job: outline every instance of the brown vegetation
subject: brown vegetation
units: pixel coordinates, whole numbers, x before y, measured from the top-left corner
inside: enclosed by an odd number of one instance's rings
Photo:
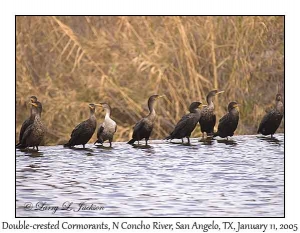
[[[28,101],[31,95],[36,95],[43,105],[42,119],[49,131],[44,144],[54,144],[66,142],[74,126],[87,118],[89,114],[88,103],[96,103],[107,101],[113,108],[112,117],[119,124],[115,140],[120,141],[128,140],[136,121],[147,114],[147,98],[153,94],[164,94],[168,97],[160,100],[156,107],[159,116],[153,133],[152,138],[163,138],[171,131],[174,125],[186,111],[191,102],[200,100],[205,104],[205,97],[208,91],[216,88],[226,91],[218,97],[216,109],[218,119],[226,112],[227,104],[234,100],[241,104],[241,118],[236,134],[255,134],[259,123],[267,108],[273,104],[277,90],[283,94],[284,72],[284,21],[283,17],[169,17],[97,17],[85,16],[25,17],[16,17],[16,135],[17,137],[22,123],[29,115]],[[97,115],[98,123],[102,122],[104,114],[98,108]],[[200,136],[199,126],[192,136]]]

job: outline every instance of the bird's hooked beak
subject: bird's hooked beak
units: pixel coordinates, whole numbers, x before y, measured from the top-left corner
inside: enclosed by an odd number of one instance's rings
[[[157,97],[157,99],[162,98],[167,96],[165,95],[161,95]]]
[[[202,105],[199,105],[199,109],[201,107],[205,107],[209,105],[204,104],[200,104]]]
[[[89,104],[89,108],[91,109],[95,109],[95,108],[97,104],[92,104],[94,105]]]
[[[97,106],[101,108],[101,111],[105,110],[104,109],[103,105],[101,104],[103,103],[98,103],[100,104],[95,104],[95,106]]]
[[[199,106],[196,108],[200,108],[199,109],[203,106],[201,102],[200,102]]]
[[[224,92],[224,90],[222,91],[220,91],[216,93],[216,95],[220,94]]]
[[[235,110],[239,111],[239,108],[240,104],[236,103],[238,104],[234,104],[232,109],[237,109]]]
[[[36,101],[32,98],[30,98],[31,103],[32,102],[34,102]]]
[[[28,103],[36,107],[37,107],[39,106],[35,103],[31,102]]]

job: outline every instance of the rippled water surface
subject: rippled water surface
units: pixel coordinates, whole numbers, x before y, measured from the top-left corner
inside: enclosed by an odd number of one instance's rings
[[[120,142],[113,143],[113,148],[97,147],[90,144],[85,146],[89,149],[66,149],[61,146],[51,146],[41,147],[39,152],[16,150],[16,217],[29,216],[51,216],[56,217],[67,216],[112,216],[116,217],[127,216],[145,217],[150,216],[185,216],[200,217],[204,216],[215,217],[261,216],[284,217],[284,134],[277,134],[275,140],[260,136],[235,136],[228,143],[221,139],[198,143],[198,139],[191,139],[192,146],[155,140],[151,141],[149,147],[136,147]]]

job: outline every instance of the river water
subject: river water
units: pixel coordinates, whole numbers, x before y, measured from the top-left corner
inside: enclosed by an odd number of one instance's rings
[[[91,144],[86,145],[87,149],[67,149],[60,146],[44,146],[39,147],[40,152],[16,150],[16,217],[23,217],[29,216],[38,217],[68,217],[72,216],[95,217],[204,217],[284,217],[284,134],[276,134],[274,139],[257,135],[245,136],[235,136],[228,142],[221,140],[213,140],[199,143],[197,139],[191,139],[191,145],[181,145],[175,140],[171,142],[156,140],[149,141],[151,146],[134,147],[122,142],[113,142],[113,148],[97,147]]]

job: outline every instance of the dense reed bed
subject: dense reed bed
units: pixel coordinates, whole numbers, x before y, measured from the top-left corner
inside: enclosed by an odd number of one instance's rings
[[[213,17],[114,17],[68,16],[27,17],[16,17],[16,133],[17,139],[22,122],[30,115],[28,102],[31,95],[36,95],[43,104],[42,119],[48,129],[48,133],[44,143],[48,145],[66,142],[74,126],[88,117],[89,111],[87,103],[96,103],[106,101],[112,106],[112,118],[119,124],[115,140],[122,141],[128,140],[136,121],[147,114],[147,98],[153,94],[164,94],[168,97],[160,100],[155,109],[159,116],[153,133],[152,138],[163,138],[171,131],[174,125],[186,111],[191,102],[201,100],[203,103],[209,90],[218,89],[226,91],[216,99],[217,120],[225,113],[228,103],[234,100],[240,103],[241,118],[236,134],[254,134],[263,115],[274,103],[277,90],[283,94],[284,84],[284,18],[271,16],[265,17],[231,17],[227,16]],[[104,113],[97,109],[98,124],[103,120]],[[192,135],[196,137],[200,135],[199,125]],[[278,131],[283,131],[283,125]]]

